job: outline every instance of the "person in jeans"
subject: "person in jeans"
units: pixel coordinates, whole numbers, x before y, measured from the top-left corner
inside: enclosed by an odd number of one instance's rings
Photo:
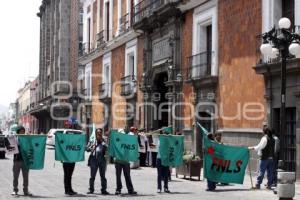
[[[24,163],[23,160],[21,153],[19,151],[19,153],[14,155],[13,162],[13,190],[12,195],[14,196],[18,196],[18,182],[20,171],[22,171],[23,179],[23,191],[25,196],[32,196],[28,189],[29,181],[29,169],[26,168]],[[25,128],[22,126],[18,126],[16,129],[16,133],[19,135],[21,135],[25,134]]]
[[[216,187],[216,185],[217,183],[208,179],[207,180],[207,187],[206,191],[215,191]],[[207,136],[209,140],[214,141],[215,141],[215,137],[214,137],[215,135],[213,133],[209,133]]]
[[[264,136],[261,139],[259,144],[255,146],[251,147],[248,147],[249,150],[255,150],[257,151],[259,156],[260,156],[259,169],[259,175],[258,175],[255,188],[260,190],[260,186],[263,180],[265,173],[266,170],[267,172],[267,178],[268,180],[267,185],[267,189],[271,189],[274,179],[273,180],[274,170],[274,163],[273,158],[274,160],[275,145],[275,141],[272,135],[272,131],[268,128],[264,128],[263,131]]]
[[[162,185],[161,183],[163,179],[164,185],[164,192],[166,193],[170,193],[168,186],[169,172],[170,172],[169,167],[170,166],[163,166],[161,160],[161,156],[159,150],[160,143],[158,139],[157,148],[158,150],[156,163],[157,171],[157,193],[161,193],[162,189]],[[162,130],[160,133],[161,134],[163,134]]]
[[[101,192],[104,196],[110,194],[106,191],[107,187],[107,181],[105,176],[106,168],[106,164],[105,153],[107,149],[107,144],[104,142],[102,133],[102,129],[97,129],[96,132],[96,141],[90,142],[89,143],[87,147],[87,151],[91,152],[88,163],[89,167],[90,165],[90,170],[91,176],[89,182],[89,190],[88,194],[93,194],[94,192],[94,185],[95,179],[98,169],[100,174],[101,180]]]
[[[130,163],[126,161],[120,160],[115,159],[116,178],[117,188],[115,194],[120,196],[122,188],[121,175],[122,171],[123,171],[125,179],[128,192],[128,194],[135,195],[138,193],[135,191],[134,190],[131,178],[130,171]],[[136,128],[130,127],[131,131],[127,134],[131,135],[134,135],[134,130]],[[120,132],[124,134],[126,133],[123,131],[118,131]]]

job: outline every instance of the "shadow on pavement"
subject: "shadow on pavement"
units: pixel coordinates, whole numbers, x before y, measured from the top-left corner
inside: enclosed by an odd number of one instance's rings
[[[216,189],[216,190],[212,192],[228,192],[243,191],[255,191],[251,188],[247,189],[233,189],[235,188],[231,189],[218,189],[220,188]]]
[[[123,197],[132,197],[130,198],[137,197],[149,197],[154,196],[156,195],[150,194],[140,194],[134,195],[126,194],[122,194],[118,196]]]
[[[177,192],[163,193],[163,192],[160,194],[195,194],[191,192]]]

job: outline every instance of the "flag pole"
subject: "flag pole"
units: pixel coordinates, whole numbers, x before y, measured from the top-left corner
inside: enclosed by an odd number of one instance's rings
[[[251,163],[250,159],[249,158],[249,160],[248,167],[250,179],[251,185],[252,190],[254,188],[253,183],[252,177],[251,166],[250,162]]]

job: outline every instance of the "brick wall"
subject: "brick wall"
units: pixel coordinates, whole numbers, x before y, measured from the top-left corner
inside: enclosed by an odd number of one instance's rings
[[[118,83],[120,84],[114,84],[112,88],[112,127],[115,128],[124,128],[126,123],[125,116],[126,112],[125,107],[126,109],[126,103],[125,98],[124,98],[120,95],[121,93],[121,88],[120,81],[123,76],[124,76],[125,52],[125,45],[122,45],[112,51],[112,61],[111,66],[112,70],[111,73],[112,83],[120,82]]]
[[[193,34],[192,36],[193,26],[193,10],[189,10],[185,15],[185,20],[182,27],[182,40],[181,38],[182,44],[182,71],[184,79],[188,78],[187,77],[188,67],[188,60],[187,58],[192,55],[192,44],[193,38],[192,40]],[[182,109],[183,114],[186,118],[183,123],[184,128],[192,129],[193,119],[194,114],[189,106],[183,106],[183,111]],[[183,91],[184,95],[183,100],[184,103],[188,104],[192,103],[191,99],[190,98],[192,91],[193,93],[193,88],[191,84],[184,84],[183,87]]]
[[[77,78],[78,64],[77,59],[78,61],[78,39],[79,35],[78,34],[79,30],[78,32],[79,25],[78,27],[79,13],[79,1],[75,0],[73,1],[71,1],[70,28],[70,79],[73,87],[73,91],[76,91],[77,87]]]
[[[219,45],[219,76],[218,103],[223,105],[223,112],[225,116],[231,117],[236,115],[239,111],[238,107],[250,102],[258,103],[263,105],[265,110],[264,85],[263,77],[256,74],[252,67],[257,63],[256,45],[255,36],[261,33],[261,21],[262,17],[261,0],[224,0],[219,2],[218,9]],[[219,120],[219,128],[261,128],[262,120],[248,120],[243,117],[232,120],[227,120],[223,118]],[[250,115],[253,117],[257,117],[260,115]]]
[[[94,99],[93,97],[92,104],[93,102],[92,109],[92,119],[93,123],[98,124],[96,125],[103,123],[104,119],[103,110],[104,110],[103,105],[99,100],[99,84],[102,83],[102,77],[101,79],[102,69],[102,56],[93,60],[92,67],[92,72],[93,76],[92,81],[92,92]]]

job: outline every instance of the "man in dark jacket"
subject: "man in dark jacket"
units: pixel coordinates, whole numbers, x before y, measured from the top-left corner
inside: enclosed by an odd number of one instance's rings
[[[255,150],[257,151],[259,156],[260,156],[259,169],[259,175],[258,175],[256,184],[255,189],[259,189],[264,177],[265,171],[267,171],[267,177],[268,181],[267,185],[267,189],[271,189],[274,179],[273,180],[274,162],[275,142],[275,141],[272,135],[272,131],[268,128],[264,128],[263,131],[264,136],[262,137],[260,142],[257,146],[249,147],[250,150]]]
[[[32,196],[32,195],[28,190],[28,182],[29,169],[28,169],[25,167],[21,153],[19,151],[19,153],[14,155],[13,164],[13,190],[12,195],[14,196],[18,196],[18,180],[20,172],[22,169],[23,181],[23,191],[25,196]],[[16,133],[19,135],[25,134],[25,128],[22,126],[18,126],[16,129]]]
[[[88,194],[93,194],[94,192],[94,186],[95,178],[99,167],[99,171],[101,179],[101,192],[104,196],[109,194],[106,189],[107,189],[107,180],[105,176],[106,168],[106,164],[105,153],[107,149],[107,144],[104,142],[102,133],[102,129],[97,129],[96,132],[96,141],[90,141],[88,145],[87,146],[87,151],[91,152],[88,162],[88,166],[90,166],[90,170],[91,176],[89,182],[89,190]]]

